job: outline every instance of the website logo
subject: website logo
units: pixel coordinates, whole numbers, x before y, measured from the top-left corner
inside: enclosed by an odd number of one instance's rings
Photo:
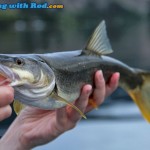
[[[4,3],[0,4],[0,10],[3,10],[12,9],[10,10],[15,9],[63,9],[64,7],[64,5],[62,4],[48,4],[47,2],[43,3],[29,2],[31,3],[22,2],[24,3],[20,2],[16,2],[18,3],[8,3],[10,4]]]

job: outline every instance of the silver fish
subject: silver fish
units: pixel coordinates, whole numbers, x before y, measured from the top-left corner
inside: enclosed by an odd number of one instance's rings
[[[75,108],[84,117],[83,113],[71,103],[79,97],[81,89],[85,84],[90,84],[94,86],[93,79],[94,74],[98,70],[102,70],[104,75],[105,80],[107,83],[111,76],[115,72],[120,72],[120,77],[119,86],[123,88],[129,94],[140,109],[145,119],[150,122],[150,72],[139,69],[133,68],[123,63],[118,60],[112,58],[105,55],[113,52],[108,37],[107,37],[105,21],[102,21],[97,27],[89,39],[85,47],[81,50],[72,51],[68,52],[62,52],[43,54],[17,54],[9,55],[0,54],[0,71],[3,76],[6,77],[7,81],[9,80],[11,86],[13,86],[15,90],[15,98],[24,104],[37,107],[43,109],[49,109],[47,110],[56,109],[62,107],[68,104]],[[19,106],[16,104],[16,108]]]

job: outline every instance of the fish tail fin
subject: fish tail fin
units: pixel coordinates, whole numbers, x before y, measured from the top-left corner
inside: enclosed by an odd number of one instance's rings
[[[134,89],[127,90],[127,91],[131,97],[137,105],[139,108],[144,118],[150,123],[150,72],[137,69],[136,70],[136,74],[141,77],[142,81],[142,84],[138,86]]]

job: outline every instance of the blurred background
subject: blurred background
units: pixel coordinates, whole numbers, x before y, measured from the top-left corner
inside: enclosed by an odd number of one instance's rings
[[[65,9],[28,9],[0,10],[0,53],[46,53],[82,49],[93,30],[102,20],[106,21],[108,35],[114,51],[110,56],[120,60],[131,66],[150,70],[150,65],[149,61],[150,53],[150,0],[97,0],[93,1],[89,0],[78,0],[74,1],[66,0],[52,0],[48,1],[41,0],[37,0],[38,3],[48,2],[50,4],[63,4]],[[127,94],[122,89],[118,88],[104,103],[99,109],[87,114],[88,120],[82,120],[75,129],[66,133],[53,142],[43,146],[35,148],[35,150],[61,149],[84,150],[82,149],[91,150],[95,150],[99,149],[108,150],[130,150],[134,149],[139,150],[143,149],[148,150],[150,146],[150,125],[142,118],[138,109]],[[15,117],[14,113],[10,118],[0,123],[0,134],[2,135]],[[17,3],[17,0],[1,0],[0,4],[7,3]],[[33,2],[29,0],[23,0],[20,2]]]

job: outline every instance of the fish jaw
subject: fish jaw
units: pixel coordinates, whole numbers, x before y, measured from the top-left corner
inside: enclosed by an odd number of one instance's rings
[[[28,71],[24,70],[17,69],[13,68],[12,71],[15,73],[13,74],[17,74],[20,80],[15,80],[15,82],[13,82],[9,85],[12,86],[16,86],[30,83],[34,83],[34,75]]]
[[[0,85],[9,84],[13,83],[14,82],[19,81],[20,78],[19,78],[18,74],[14,73],[13,70],[8,67],[1,64],[0,67],[0,74],[3,78],[4,76],[4,81],[3,79],[0,83]]]
[[[18,72],[13,69],[10,68],[1,64],[0,67],[0,76],[4,77],[4,80],[0,81],[0,85],[8,85],[13,87],[16,86],[22,85],[27,83],[27,81],[26,80],[22,80]],[[31,78],[32,80],[34,79],[32,78]]]

